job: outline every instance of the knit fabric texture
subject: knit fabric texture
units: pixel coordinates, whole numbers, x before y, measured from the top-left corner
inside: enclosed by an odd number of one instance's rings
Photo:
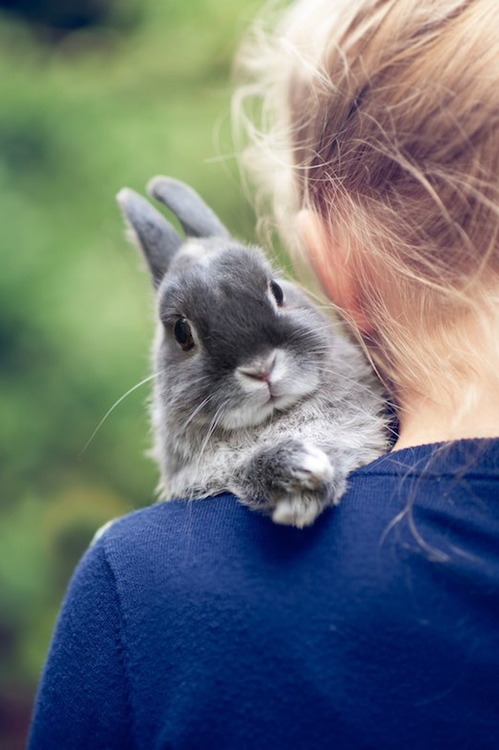
[[[446,445],[421,446],[391,453],[351,474],[347,493],[339,507],[327,510],[312,527],[302,530],[282,527],[242,506],[233,495],[226,494],[201,500],[159,503],[115,521],[82,558],[68,588],[39,688],[29,743],[30,750],[260,750],[450,750],[496,750],[499,746],[499,440],[465,440]]]

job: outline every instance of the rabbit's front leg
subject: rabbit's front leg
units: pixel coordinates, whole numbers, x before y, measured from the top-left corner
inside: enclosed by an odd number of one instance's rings
[[[319,448],[309,441],[290,440],[271,446],[267,446],[257,451],[246,466],[240,467],[236,491],[243,503],[249,507],[271,516],[274,522],[301,528],[312,524],[326,506],[338,503],[346,487],[346,473]]]

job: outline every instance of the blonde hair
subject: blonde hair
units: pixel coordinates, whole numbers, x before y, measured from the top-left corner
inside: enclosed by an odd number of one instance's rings
[[[243,47],[239,63],[245,77],[235,101],[244,103],[245,121],[251,142],[246,160],[273,199],[274,214],[284,235],[300,208],[312,209],[347,254],[363,310],[373,325],[374,337],[363,338],[388,381],[397,386],[421,391],[437,377],[473,379],[474,372],[493,358],[497,362],[499,286],[499,8],[496,0],[298,0],[279,19],[271,35],[259,25]],[[327,250],[320,261],[328,273]],[[248,102],[256,103],[248,118]],[[483,362],[477,362],[480,345]]]

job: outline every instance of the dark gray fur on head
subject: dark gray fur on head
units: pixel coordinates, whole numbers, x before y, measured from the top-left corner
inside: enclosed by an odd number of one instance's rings
[[[232,238],[222,223],[192,188],[172,178],[157,177],[149,183],[149,192],[175,214],[187,235],[184,239],[146,199],[126,188],[117,195],[127,224],[148,265],[156,289],[158,325],[153,354],[154,380],[152,418],[155,439],[154,454],[161,471],[162,499],[180,498],[195,499],[230,490],[245,504],[270,516],[277,522],[301,527],[311,524],[326,506],[337,504],[345,490],[348,473],[386,451],[387,439],[382,392],[361,352],[301,290],[272,268],[260,248],[244,245]]]

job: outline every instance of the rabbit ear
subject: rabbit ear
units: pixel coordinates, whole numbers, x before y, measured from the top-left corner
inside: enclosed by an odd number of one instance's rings
[[[147,190],[150,195],[167,206],[179,220],[187,235],[191,237],[220,237],[227,238],[231,235],[212,210],[191,187],[175,179],[162,176],[157,176],[148,183]]]
[[[162,215],[144,198],[131,189],[124,188],[115,196],[122,210],[126,223],[131,230],[135,241],[141,250],[146,260],[153,279],[154,286],[158,287],[167,270],[172,258],[183,243],[182,239],[176,231]]]

